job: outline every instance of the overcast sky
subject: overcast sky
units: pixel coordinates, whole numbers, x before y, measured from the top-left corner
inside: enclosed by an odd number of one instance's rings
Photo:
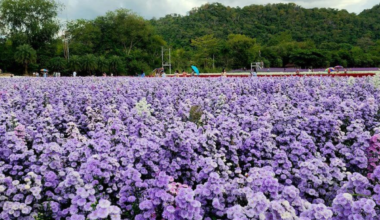
[[[118,8],[126,8],[131,9],[145,18],[149,19],[154,17],[158,18],[173,13],[181,14],[185,15],[190,10],[194,7],[198,7],[208,2],[214,2],[216,1],[198,0],[58,0],[66,6],[60,15],[60,19],[69,19],[69,20],[81,18],[88,19],[92,19],[98,16],[103,15],[108,11],[114,10]],[[217,0],[222,4],[230,6],[238,6],[243,7],[247,5],[256,4],[279,3],[286,3],[293,2],[306,8],[321,7],[328,7],[332,8],[345,9],[351,12],[359,13],[365,9],[372,8],[374,5],[379,4],[379,0],[288,0]]]

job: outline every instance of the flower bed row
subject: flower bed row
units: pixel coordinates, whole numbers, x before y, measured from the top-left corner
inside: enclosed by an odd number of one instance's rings
[[[250,80],[241,78],[213,79],[74,78],[30,79],[4,79],[0,81],[0,219],[70,219],[74,220],[95,219],[261,219],[380,219],[380,169],[379,165],[380,139],[379,131],[380,109],[379,78],[299,78],[293,77]]]

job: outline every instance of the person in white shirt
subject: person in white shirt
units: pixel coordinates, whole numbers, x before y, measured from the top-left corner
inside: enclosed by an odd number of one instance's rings
[[[162,74],[162,77],[166,77],[166,73],[164,71]]]
[[[221,77],[227,78],[225,77],[227,77],[227,73],[225,69],[223,69],[222,72]]]
[[[73,77],[76,77],[77,74],[75,70],[73,73]]]

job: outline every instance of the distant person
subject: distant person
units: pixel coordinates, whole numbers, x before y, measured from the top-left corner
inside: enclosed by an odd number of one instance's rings
[[[44,72],[43,75],[44,78],[47,78],[47,72]]]
[[[162,74],[162,77],[165,78],[166,78],[167,74],[166,76],[165,70]]]
[[[344,73],[347,74],[347,69],[344,69]]]
[[[312,72],[310,68],[308,70],[309,73]]]
[[[37,76],[36,75],[35,71],[34,73],[33,71],[33,77]]]
[[[76,77],[77,76],[77,72],[75,70],[73,73],[73,77]]]
[[[59,71],[58,73],[58,77],[61,77],[61,73]]]
[[[223,77],[227,77],[227,73],[225,69],[223,69],[222,72],[221,76]]]
[[[143,69],[141,72],[142,72],[141,75],[141,77],[145,77],[145,73]]]
[[[39,77],[39,73],[37,71],[36,73],[36,77]]]
[[[296,75],[300,75],[300,70],[298,68],[296,71]]]
[[[182,70],[182,77],[187,77],[187,72],[184,70]]]
[[[175,73],[175,77],[179,77],[180,74],[178,70],[176,70]]]
[[[250,72],[250,76],[253,77],[257,77],[257,73],[255,68]]]
[[[328,69],[328,75],[332,74],[331,73],[331,69]]]
[[[113,77],[113,73],[111,73],[110,76]]]

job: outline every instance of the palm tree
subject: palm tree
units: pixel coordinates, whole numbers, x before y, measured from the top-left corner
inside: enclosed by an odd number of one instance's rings
[[[108,69],[108,61],[104,56],[100,56],[99,58],[98,56],[97,63],[97,70],[101,72],[107,71]]]
[[[82,69],[81,66],[81,60],[79,56],[75,55],[71,57],[70,58],[69,63],[68,63],[70,70],[75,71],[80,71]]]
[[[58,57],[57,57],[50,59],[50,60],[48,65],[50,69],[54,71],[58,71],[60,72],[65,69],[65,68],[67,64],[66,60],[64,58]]]
[[[81,58],[81,62],[83,70],[89,73],[89,74],[97,68],[97,59],[93,54],[89,54],[82,57]]]
[[[122,66],[122,62],[121,58],[115,55],[116,56],[113,56],[108,59],[109,67],[110,72],[115,72],[116,75],[118,71]]]
[[[17,48],[15,53],[14,58],[16,62],[22,64],[24,67],[24,74],[27,75],[28,73],[28,65],[36,62],[37,56],[36,51],[29,45],[25,44],[18,47]]]

